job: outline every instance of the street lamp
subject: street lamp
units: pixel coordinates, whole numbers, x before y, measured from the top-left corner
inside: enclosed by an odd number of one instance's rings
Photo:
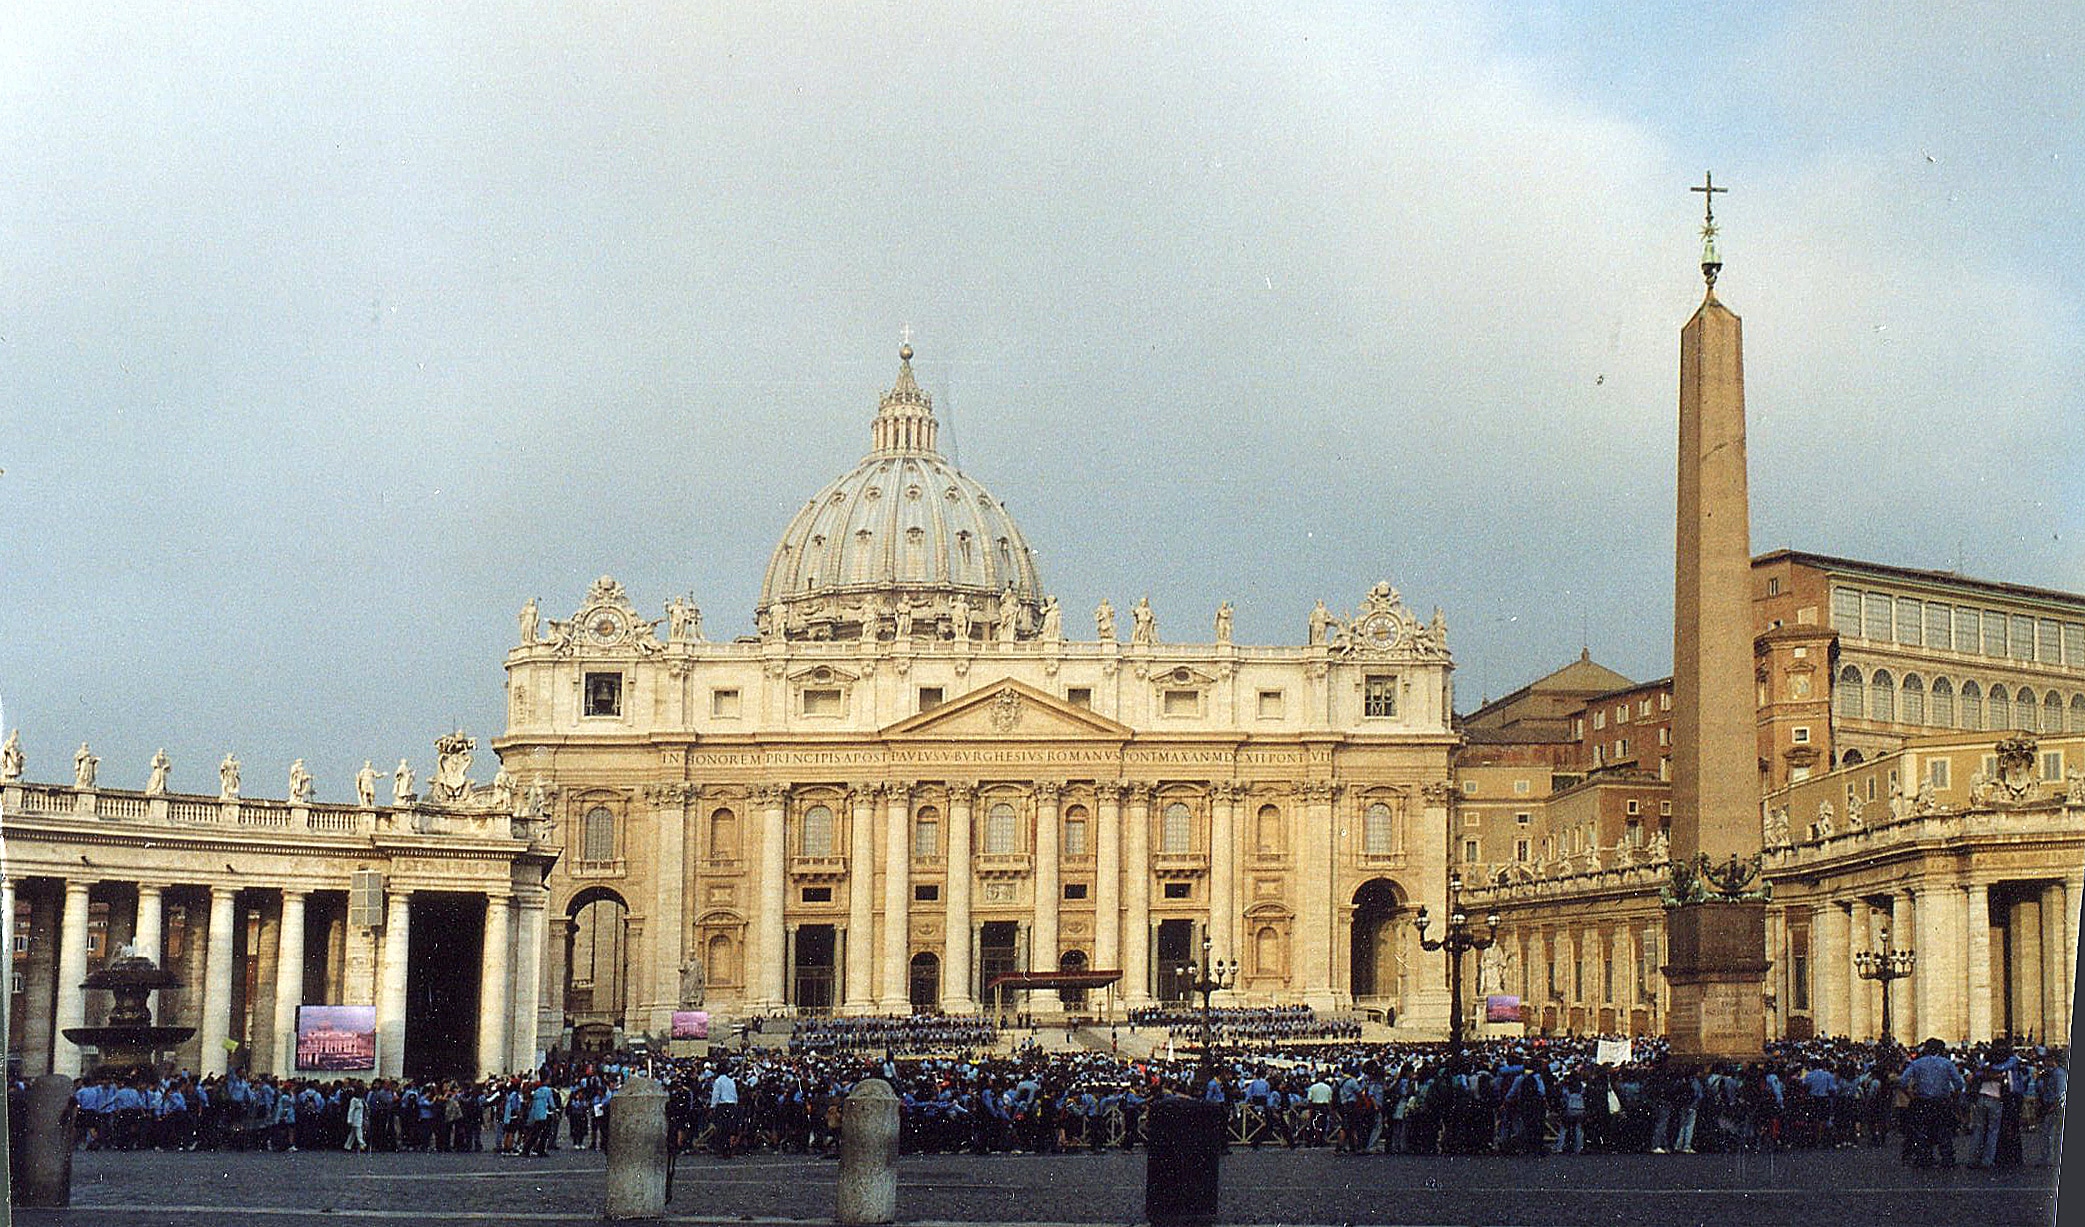
[[[1212,994],[1216,991],[1227,991],[1235,985],[1240,965],[1234,960],[1211,960],[1212,944],[1205,927],[1202,934],[1200,961],[1180,965],[1174,970],[1188,994],[1199,993],[1202,998],[1202,1068],[1205,1091],[1208,1081],[1214,1077],[1215,1067],[1213,1052],[1213,1015]]]
[[[1882,1035],[1885,1042],[1895,1043],[1891,1019],[1891,982],[1911,976],[1915,969],[1916,953],[1913,949],[1891,949],[1889,927],[1885,924],[1881,929],[1878,949],[1855,953],[1854,958],[1858,974],[1862,979],[1880,982],[1882,986]]]
[[[1443,937],[1435,941],[1424,937],[1429,921],[1426,907],[1422,904],[1414,921],[1422,948],[1428,951],[1448,950],[1449,955],[1451,1002],[1450,1037],[1451,1056],[1460,1058],[1463,1048],[1463,1016],[1461,957],[1465,951],[1482,951],[1491,947],[1496,939],[1500,918],[1496,912],[1488,913],[1483,931],[1473,930],[1460,902],[1462,879],[1457,871],[1449,879],[1449,916]]]

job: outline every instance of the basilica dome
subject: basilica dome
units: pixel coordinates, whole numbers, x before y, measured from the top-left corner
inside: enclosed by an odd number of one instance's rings
[[[913,379],[910,345],[900,349],[901,366],[894,386],[882,395],[872,427],[872,449],[855,467],[813,496],[790,521],[767,569],[755,618],[763,635],[802,639],[923,637],[977,639],[1033,637],[1039,624],[1041,587],[1031,550],[1004,504],[939,454],[931,398]]]

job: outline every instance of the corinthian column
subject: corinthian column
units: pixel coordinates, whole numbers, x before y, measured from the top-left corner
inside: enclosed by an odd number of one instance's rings
[[[754,920],[754,959],[747,978],[749,1005],[755,1009],[779,1013],[786,1001],[786,981],[784,925],[786,874],[785,856],[787,785],[774,784],[756,790],[756,800],[761,816],[756,906]]]
[[[972,964],[972,872],[971,861],[973,814],[976,792],[975,785],[951,783],[948,788],[949,818],[945,881],[946,901],[944,965],[942,975],[942,1009],[951,1014],[971,1014],[977,1008],[970,991]]]
[[[1059,951],[1059,915],[1061,896],[1059,853],[1061,785],[1055,782],[1043,782],[1036,785],[1037,809],[1033,913],[1033,934],[1030,951],[1030,971],[1049,972],[1057,970]],[[1062,1010],[1061,996],[1054,991],[1042,994],[1042,1007]]]
[[[488,895],[482,941],[477,1064],[480,1077],[492,1077],[506,1072],[509,1053],[507,1027],[512,980],[509,960],[513,939],[509,897],[504,894]]]
[[[276,1074],[280,1077],[292,1077],[295,1071],[297,1007],[301,1005],[304,985],[305,917],[306,894],[302,890],[284,889],[282,899],[282,912],[279,926],[273,1025]]]
[[[1210,844],[1210,910],[1209,933],[1214,958],[1237,959],[1240,953],[1236,943],[1235,867],[1238,785],[1220,782],[1213,790]]]
[[[1105,782],[1097,786],[1097,810],[1095,904],[1096,913],[1094,967],[1113,971],[1122,969],[1120,936],[1122,851],[1121,824],[1121,786]],[[1109,993],[1119,993],[1123,986],[1118,983]]]
[[[1333,860],[1332,813],[1337,787],[1328,781],[1312,781],[1301,785],[1305,811],[1298,879],[1301,889],[1298,942],[1299,964],[1293,987],[1300,989],[1305,1003],[1319,1010],[1331,1010],[1338,1005],[1332,977],[1332,887],[1336,879]]]
[[[402,1077],[408,992],[408,958],[410,935],[410,894],[393,888],[388,894],[377,1013],[378,1073],[380,1077],[393,1078]]]
[[[1151,1003],[1150,980],[1150,786],[1138,782],[1128,786],[1127,839],[1124,859],[1125,889],[1125,915],[1121,942],[1124,1000],[1131,1007]]]
[[[901,1014],[909,1011],[909,941],[910,881],[910,785],[894,785],[888,790],[885,829],[885,868],[883,970],[878,1007],[886,1013]]]
[[[874,919],[874,836],[877,790],[861,786],[850,791],[850,842],[848,872],[848,932],[843,1013],[866,1014],[874,1010],[874,954],[872,946]]]
[[[229,1067],[225,1042],[229,1037],[231,1014],[233,938],[235,892],[224,887],[207,887],[211,900],[206,942],[204,985],[200,1013],[201,1046],[198,1060],[200,1071],[204,1076],[225,1074]]]
[[[689,803],[695,798],[691,787],[678,784],[666,784],[654,789],[655,819],[654,888],[652,916],[648,928],[651,965],[646,995],[652,1003],[650,1030],[670,1034],[672,1012],[678,1008],[686,926],[684,895],[686,880],[685,839]]]

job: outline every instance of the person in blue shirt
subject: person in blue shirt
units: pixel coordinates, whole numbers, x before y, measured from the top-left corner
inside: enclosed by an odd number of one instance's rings
[[[1954,1104],[1965,1085],[1961,1073],[1947,1056],[1944,1042],[1932,1037],[1923,1043],[1920,1056],[1906,1065],[1898,1080],[1911,1099],[1905,1118],[1904,1164],[1916,1167],[1932,1167],[1936,1145],[1940,1152],[1942,1167],[1954,1167]]]
[[[2039,1128],[2042,1140],[2040,1166],[2059,1166],[2064,1120],[2064,1104],[2067,1087],[2067,1070],[2063,1051],[2059,1049],[2042,1055],[2035,1081],[2035,1094],[2040,1111]]]
[[[2008,1041],[2000,1039],[1991,1048],[1975,1073],[1972,1125],[1971,1168],[1991,1168],[1999,1164],[2001,1135],[2007,1113],[2019,1099],[2024,1082],[2025,1070]],[[2010,1158],[2016,1163],[2018,1159],[2016,1147]]]

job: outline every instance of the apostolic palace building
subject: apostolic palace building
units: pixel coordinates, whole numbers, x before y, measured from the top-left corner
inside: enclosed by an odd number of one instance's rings
[[[1472,1017],[1517,997],[1521,1031],[1659,1031],[1673,690],[1581,661],[1458,718],[1445,619],[1417,614],[1387,581],[1328,607],[1298,600],[1293,644],[1233,643],[1230,606],[1164,629],[1146,600],[1067,613],[1050,593],[1006,504],[944,457],[907,348],[871,422],[868,454],[797,509],[775,546],[749,636],[713,641],[685,599],[648,618],[618,581],[602,576],[550,617],[529,600],[505,662],[508,717],[491,782],[472,779],[473,739],[443,736],[423,789],[410,762],[360,773],[353,804],[317,803],[299,761],[282,801],[247,798],[231,755],[217,797],[168,794],[162,755],[142,790],[106,787],[84,743],[68,783],[28,783],[17,739],[0,751],[6,913],[14,919],[9,1053],[30,1072],[75,1072],[92,1059],[59,1034],[107,1010],[77,985],[125,947],[177,971],[158,1016],[198,1032],[175,1057],[193,1068],[293,1070],[299,1006],[373,1006],[378,1072],[464,1072],[522,1067],[547,1050],[666,1042],[678,1011],[707,1010],[719,1024],[753,1015],[1023,1009],[1041,1017],[1098,1016],[1185,994],[1177,967],[1208,949],[1241,965],[1232,1000],[1358,1012],[1401,1037],[1440,1037],[1450,1015],[1445,958],[1418,948],[1415,912],[1447,913],[1451,870],[1467,880],[1469,908],[1500,913],[1499,945],[1468,967]],[[1917,972],[1894,988],[1892,1026],[1903,1038],[2067,1029],[2085,843],[2085,597],[1783,551],[1754,561],[1760,812],[1769,908],[1769,1034],[1877,1033],[1882,1004],[1854,957],[1883,943],[1917,948]]]

